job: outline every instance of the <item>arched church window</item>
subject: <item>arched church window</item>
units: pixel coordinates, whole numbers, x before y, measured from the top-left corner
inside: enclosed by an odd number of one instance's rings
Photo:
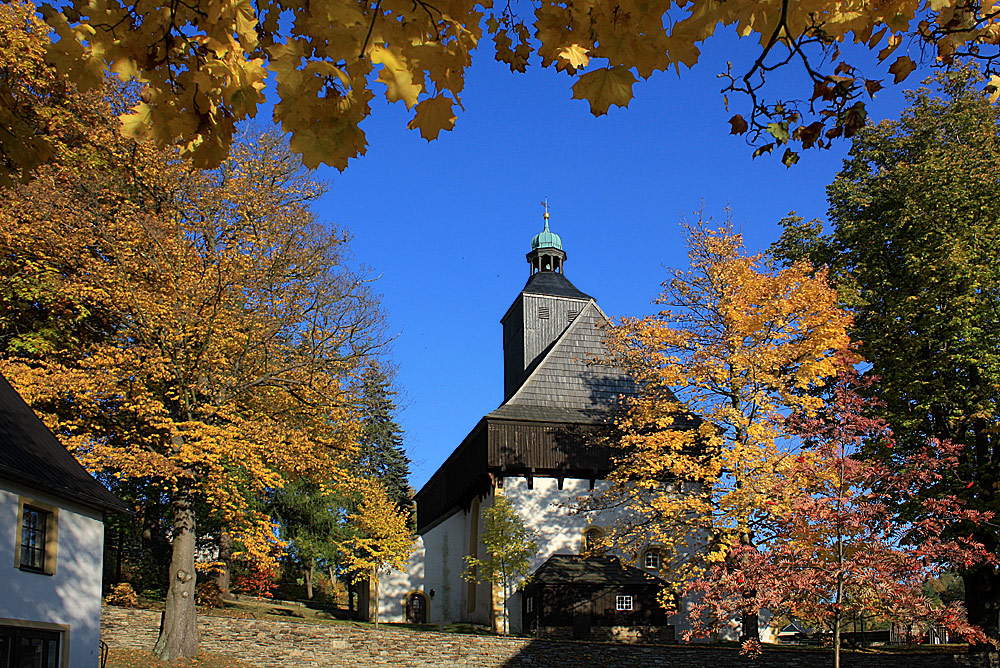
[[[595,526],[591,526],[584,530],[581,553],[593,556],[603,556],[605,549],[605,533],[602,528]]]

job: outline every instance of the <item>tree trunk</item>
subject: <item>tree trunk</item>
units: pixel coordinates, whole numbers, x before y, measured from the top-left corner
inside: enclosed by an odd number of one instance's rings
[[[963,571],[962,576],[965,587],[965,601],[969,621],[983,629],[987,635],[994,639],[1000,639],[1000,568],[987,564],[982,564]],[[970,646],[970,650],[987,651],[992,648],[989,644]]]
[[[304,571],[304,576],[306,591],[306,595],[307,599],[312,600],[313,596],[313,581],[315,560],[310,559],[307,567]]]
[[[759,618],[759,613],[756,611],[744,611],[741,615],[741,630],[740,643],[745,642],[749,640],[760,641]],[[749,533],[745,532],[740,534],[740,544],[754,548],[752,536]],[[747,593],[752,596],[756,596],[757,591],[752,591]]]
[[[372,616],[374,621],[374,625],[376,629],[378,628],[379,598],[379,586],[378,573],[377,569],[372,569],[371,580],[372,586],[371,588],[374,592],[374,596],[369,598],[369,606],[372,606]]]
[[[172,555],[169,570],[169,585],[166,597],[166,607],[161,624],[160,634],[154,648],[154,654],[163,661],[171,662],[179,658],[191,658],[197,653],[199,641],[196,623],[194,554],[195,550],[195,513],[193,492],[188,485],[182,485],[175,495],[172,503],[173,523]]]
[[[231,536],[227,528],[223,528],[220,533],[218,544],[218,561],[222,564],[216,579],[216,583],[219,588],[222,597],[227,599],[231,597],[230,586],[231,588],[231,574],[230,567],[232,555],[232,543]]]

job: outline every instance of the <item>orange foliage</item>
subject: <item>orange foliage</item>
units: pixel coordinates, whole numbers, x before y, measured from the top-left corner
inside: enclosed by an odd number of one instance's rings
[[[702,573],[712,564],[726,558],[734,544],[754,542],[755,532],[764,524],[778,502],[766,493],[786,466],[792,451],[784,418],[791,410],[810,415],[822,402],[812,392],[835,376],[839,365],[834,353],[848,346],[849,315],[838,308],[836,295],[823,272],[801,264],[779,271],[771,270],[762,255],[747,255],[741,238],[728,222],[716,229],[703,220],[685,226],[691,269],[674,271],[656,303],[665,306],[657,315],[625,319],[608,333],[612,361],[633,373],[643,389],[618,422],[621,450],[609,491],[590,500],[587,506],[625,505],[629,511],[608,537],[633,557],[650,544],[661,546],[663,574],[677,584]]]

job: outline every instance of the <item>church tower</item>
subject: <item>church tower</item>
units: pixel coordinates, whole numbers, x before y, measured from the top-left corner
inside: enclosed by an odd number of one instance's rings
[[[546,203],[543,231],[533,237],[526,258],[530,268],[529,279],[501,320],[503,329],[504,367],[504,402],[512,397],[545,354],[593,298],[577,289],[564,275],[564,264],[568,256],[563,248],[561,237],[550,230],[548,208]]]

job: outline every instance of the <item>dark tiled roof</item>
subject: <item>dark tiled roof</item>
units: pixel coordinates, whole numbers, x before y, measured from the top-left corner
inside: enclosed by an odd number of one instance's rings
[[[129,511],[128,506],[88,473],[37,416],[4,377],[0,374],[0,477],[92,507],[106,510]]]
[[[660,584],[659,579],[653,575],[628,564],[623,564],[617,557],[607,557],[555,554],[539,567],[528,581],[533,584],[624,585]]]
[[[593,298],[577,289],[562,273],[550,272],[537,272],[530,277],[522,291],[523,293],[547,295],[578,299],[589,300]]]

